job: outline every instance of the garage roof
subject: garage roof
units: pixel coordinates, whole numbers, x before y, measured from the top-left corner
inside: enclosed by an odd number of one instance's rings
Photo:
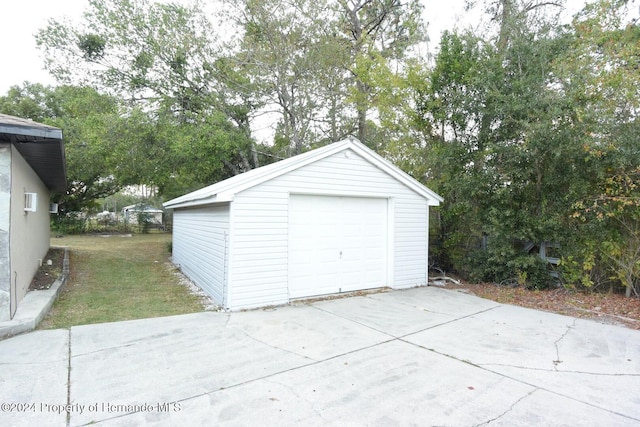
[[[61,193],[66,190],[66,171],[64,149],[61,129],[5,114],[0,114],[0,142],[13,144],[44,183],[51,191]]]
[[[353,137],[283,160],[240,174],[212,185],[163,203],[165,208],[175,208],[196,206],[222,202],[230,202],[235,194],[299,168],[332,155],[349,149],[361,156],[411,189],[426,198],[430,206],[438,206],[443,200],[440,196],[370,149]]]

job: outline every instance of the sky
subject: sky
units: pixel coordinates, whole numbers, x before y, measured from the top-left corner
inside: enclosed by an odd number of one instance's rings
[[[60,19],[65,16],[75,20],[80,20],[83,11],[88,4],[88,0],[66,0],[62,1],[44,0],[27,0],[9,1],[5,0],[1,10],[3,22],[0,26],[0,38],[2,46],[3,61],[0,67],[0,96],[6,94],[9,88],[14,85],[21,85],[25,81],[53,85],[55,81],[43,68],[43,60],[41,56],[41,52],[37,49],[34,36],[38,29],[45,27],[49,19],[53,18]],[[473,24],[474,17],[464,13],[464,6],[465,0],[423,0],[425,5],[425,17],[429,24],[430,48],[432,52],[437,45],[441,34],[445,29],[452,29],[457,25],[468,23]],[[577,10],[584,0],[567,0],[574,5],[573,9]],[[475,20],[479,19],[476,13]]]

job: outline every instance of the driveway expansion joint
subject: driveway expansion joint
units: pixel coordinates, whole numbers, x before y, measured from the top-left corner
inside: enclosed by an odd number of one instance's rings
[[[71,404],[71,355],[72,351],[71,330],[69,327],[68,332],[68,352],[67,356],[68,360],[67,371],[67,408],[69,408]],[[71,422],[71,413],[67,410],[66,417],[66,426],[69,427]]]
[[[282,348],[268,343],[253,336],[243,329],[239,327],[234,326],[230,327],[226,326],[228,328],[239,331],[250,339],[254,341],[274,349],[288,353],[306,359],[310,360],[314,362],[318,362],[319,361],[308,356],[298,353],[294,351]]]
[[[243,381],[242,381],[213,390],[191,396],[184,397],[176,400],[176,402],[184,402],[204,396],[209,396],[222,391],[239,387],[259,381],[270,381],[279,384],[277,381],[273,381],[272,378],[285,373],[292,372],[302,369],[320,364],[325,362],[372,348],[395,341],[396,340],[392,339],[373,344],[368,346],[361,347],[354,350],[339,354],[320,360],[314,360],[307,357],[308,360],[312,360],[311,362],[285,369],[265,375]]]
[[[560,370],[554,367],[554,369],[542,368],[531,367],[516,365],[507,364],[491,363],[479,363],[474,365],[480,367],[505,367],[526,370],[555,373],[564,374],[575,374],[595,376],[610,377],[640,377],[640,374],[626,373],[605,373],[593,372],[570,370]]]
[[[410,304],[400,300],[397,304],[409,307],[413,309],[424,311],[428,313],[437,314],[446,316],[455,317],[452,321],[463,319],[467,317],[482,313],[489,310],[500,307],[502,304],[496,303],[491,307],[473,314],[462,317],[457,317],[449,312],[437,311],[418,306],[414,304]],[[384,302],[385,300],[376,297],[382,294],[370,294],[363,297],[374,300]]]
[[[76,354],[72,356],[70,351],[70,358],[76,359],[94,354],[101,353],[109,350],[113,350],[130,347],[134,346],[146,340],[146,339],[142,340],[138,340],[138,341],[120,345],[109,346],[107,347],[101,348],[87,352]]]
[[[395,339],[400,338],[389,333],[373,327],[372,326],[341,315],[324,309],[313,305],[311,307],[315,309],[334,316],[339,318],[359,325]]]
[[[416,345],[403,339],[429,330],[448,325],[452,323],[479,315],[490,311],[495,309],[500,306],[494,306],[477,312],[453,319],[449,321],[444,322],[424,328],[420,330],[411,332],[400,336],[396,337],[397,339],[410,344]]]
[[[532,387],[534,390],[521,398],[517,401],[503,414],[493,419],[483,423],[477,424],[477,426],[485,425],[497,420],[511,410],[516,404],[532,394],[535,390],[542,390],[568,399],[574,401],[620,416],[636,421],[640,420],[618,412],[576,398],[572,396],[539,386],[516,377],[499,372],[488,368],[488,366],[504,366],[508,367],[511,365],[492,364],[478,364],[468,360],[460,359],[452,355],[440,352],[434,349],[400,339],[400,341],[404,342],[434,353],[472,366],[494,374],[507,379]],[[537,369],[535,370],[557,373],[564,373],[570,371],[562,371],[547,369]],[[640,376],[640,374],[629,374],[629,376]],[[528,369],[523,367],[513,366],[516,368]],[[584,374],[597,375],[599,374],[586,373]],[[625,374],[616,374],[619,376]]]
[[[476,367],[512,380],[539,390],[545,391],[554,395],[562,397],[597,409],[603,411],[635,421],[640,422],[640,418],[632,417],[630,416],[584,400],[578,399],[571,394],[567,394],[552,390],[552,389],[540,386],[516,377],[492,370],[482,366],[483,365],[474,365]],[[548,372],[553,372],[562,373],[562,371],[548,370]]]

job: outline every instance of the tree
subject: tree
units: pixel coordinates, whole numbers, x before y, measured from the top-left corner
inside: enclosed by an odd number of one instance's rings
[[[99,94],[95,90],[84,87],[61,86],[54,88],[26,82],[22,87],[13,86],[5,97],[0,97],[0,112],[31,119],[63,129],[63,140],[65,145],[68,185],[65,194],[59,195],[60,213],[62,214],[90,207],[97,198],[105,197],[118,191],[123,184],[112,173],[114,151],[119,142],[119,135],[112,133],[113,126],[122,121],[118,105],[114,98]]]
[[[640,152],[638,145],[640,102],[640,76],[637,59],[640,54],[640,28],[636,22],[628,19],[627,2],[602,0],[588,5],[575,17],[571,27],[573,33],[572,48],[561,63],[556,66],[560,88],[575,107],[576,127],[580,129],[584,163],[592,166],[590,179],[586,180],[586,190],[574,203],[573,250],[568,251],[565,268],[570,276],[576,277],[583,286],[594,287],[613,282],[625,286],[628,297],[633,292],[638,293],[638,248],[640,224],[638,214],[638,169],[640,165]]]
[[[28,82],[24,82],[23,86],[11,86],[5,96],[0,97],[0,109],[3,113],[19,117],[28,118],[37,122],[43,122],[55,115],[48,104],[51,89],[40,84],[32,84]]]
[[[485,13],[490,17],[491,21],[497,25],[497,38],[495,44],[496,48],[501,52],[507,49],[511,41],[521,32],[534,31],[550,22],[557,22],[559,13],[564,9],[565,0],[484,0],[484,7]],[[469,10],[475,7],[476,3],[470,0],[466,0],[466,9]]]
[[[614,277],[630,291],[637,285],[637,194],[628,194],[640,161],[637,139],[639,87],[637,68],[639,26],[624,21],[624,2],[604,2],[586,7],[570,27],[563,28],[539,15],[531,25],[525,25],[533,8],[516,2],[497,2],[511,8],[508,14],[513,23],[501,26],[502,31],[513,30],[496,38],[467,33],[445,35],[428,82],[418,86],[416,103],[419,120],[414,122],[425,131],[425,154],[434,187],[446,199],[438,218],[440,229],[433,239],[439,246],[435,252],[444,265],[479,279],[497,281],[510,277],[528,277],[528,282],[544,284],[548,279],[544,266],[516,247],[524,242],[561,242],[563,278],[571,285]],[[532,4],[538,13],[545,6],[543,2]],[[624,208],[612,202],[621,200],[631,203]],[[620,183],[628,183],[624,192]],[[592,205],[598,199],[598,210]]]
[[[40,30],[36,36],[37,45],[44,51],[47,69],[62,83],[89,84],[95,87],[107,89],[130,101],[163,102],[177,113],[202,110],[207,104],[203,99],[216,94],[210,89],[215,76],[212,64],[215,57],[215,44],[210,38],[210,25],[197,5],[186,6],[151,2],[147,0],[91,0],[89,9],[84,13],[84,22],[80,25],[51,19],[46,28]]]
[[[81,24],[51,20],[46,28],[39,31],[36,38],[46,57],[46,67],[60,82],[89,84],[100,90],[116,94],[124,100],[127,107],[145,112],[157,124],[145,123],[147,127],[157,126],[164,129],[171,125],[179,127],[207,126],[223,117],[225,122],[218,130],[227,130],[234,134],[223,140],[238,144],[215,152],[227,156],[215,159],[219,164],[232,165],[237,157],[242,157],[241,168],[227,168],[225,176],[258,166],[248,121],[252,105],[236,104],[244,99],[228,95],[236,92],[226,84],[239,82],[225,65],[222,45],[214,37],[213,26],[197,2],[188,6],[171,3],[158,3],[145,0],[92,0]],[[155,146],[169,143],[155,139],[147,130],[141,140]],[[147,180],[157,176],[168,176],[176,171],[168,169],[145,174]],[[132,114],[132,118],[141,121],[142,114]],[[190,141],[197,144],[202,139],[194,138]],[[173,168],[189,169],[175,164]],[[220,176],[213,173],[208,179]],[[160,166],[171,166],[166,162]],[[195,151],[204,149],[196,146]]]
[[[254,85],[249,88],[256,90],[253,94],[254,102],[268,109],[275,105],[275,112],[279,118],[275,141],[286,150],[285,155],[298,154],[324,135],[320,119],[324,108],[320,94],[324,91],[323,84],[329,81],[329,76],[335,75],[335,62],[342,54],[341,47],[332,42],[330,32],[326,31],[327,9],[325,1],[298,0],[294,2],[278,0],[247,0],[241,3],[230,2],[236,6],[235,21],[243,31],[238,53],[230,58]]]
[[[480,144],[478,128],[486,112],[484,107],[487,103],[488,93],[491,83],[487,78],[495,67],[491,62],[491,50],[482,39],[469,33],[459,34],[445,32],[441,40],[440,51],[435,60],[434,68],[420,79],[414,80],[417,119],[413,125],[423,131],[424,145],[413,152],[413,156],[420,155],[424,162],[417,165],[426,169],[421,175],[428,176],[430,186],[446,199],[433,223],[439,228],[432,233],[435,244],[431,254],[437,256],[440,267],[462,271],[468,248],[474,246],[482,232],[480,221],[479,204],[484,197],[482,193],[488,187],[487,176],[482,166],[488,155]]]
[[[409,50],[423,39],[420,3],[415,1],[405,4],[398,1],[369,1],[247,0],[240,4],[228,2],[236,6],[234,19],[243,31],[237,54],[230,58],[236,69],[255,85],[254,103],[264,105],[266,110],[272,108],[279,118],[275,131],[275,146],[285,150],[286,155],[297,153],[313,145],[337,140],[355,132],[361,140],[376,148],[381,148],[389,133],[380,124],[383,114],[389,115],[401,102],[402,78]]]
[[[410,49],[426,39],[422,19],[422,4],[415,0],[404,3],[398,0],[338,0],[338,28],[344,43],[349,49],[349,62],[345,65],[349,73],[350,100],[356,110],[356,126],[358,139],[373,148],[378,148],[379,143],[371,140],[368,130],[371,126],[369,111],[375,106],[381,88],[373,83],[376,73],[390,74],[394,68],[401,69]]]
[[[509,43],[502,47],[499,41],[469,33],[457,34],[445,33],[428,86],[420,93],[417,103],[424,122],[431,122],[432,138],[427,156],[438,160],[432,169],[435,188],[446,199],[440,213],[440,233],[434,240],[440,244],[438,251],[444,266],[472,275],[477,279],[497,281],[517,276],[528,276],[534,286],[545,286],[548,278],[536,258],[517,248],[526,242],[563,241],[567,237],[565,223],[576,195],[582,195],[582,177],[590,172],[575,167],[583,153],[579,130],[573,125],[575,116],[569,101],[556,87],[555,65],[570,48],[570,38],[550,25],[531,28],[520,28],[509,35]]]

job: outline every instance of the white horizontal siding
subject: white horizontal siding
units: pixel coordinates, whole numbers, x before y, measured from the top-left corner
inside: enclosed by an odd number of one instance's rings
[[[227,255],[226,250],[229,231],[229,204],[219,206],[208,206],[196,208],[176,209],[174,213],[173,226],[173,262],[181,267],[182,272],[220,304],[225,303],[224,292],[225,275],[226,273],[225,262]]]
[[[288,243],[288,202],[290,193],[350,196],[372,196],[393,198],[393,247],[392,266],[388,266],[393,272],[392,282],[387,285],[399,288],[426,284],[427,276],[427,254],[428,208],[426,200],[392,177],[351,151],[349,158],[340,153],[318,161],[254,187],[235,195],[233,202],[232,253],[233,260],[230,281],[233,287],[232,309],[283,303],[289,300],[287,287],[288,273],[287,253]],[[282,260],[276,260],[275,254],[282,256]]]
[[[287,251],[287,227],[288,193],[282,189],[278,191],[273,189],[267,193],[249,190],[235,196],[233,202],[232,246],[231,261],[232,270],[229,277],[230,289],[230,302],[233,309],[254,307],[288,302],[286,283],[286,273],[288,268]],[[284,283],[281,279],[284,271],[285,277]]]
[[[404,203],[396,203],[396,207],[394,264],[394,287],[401,288],[426,284],[427,279],[428,247],[428,205],[426,200],[422,198],[406,199]]]

